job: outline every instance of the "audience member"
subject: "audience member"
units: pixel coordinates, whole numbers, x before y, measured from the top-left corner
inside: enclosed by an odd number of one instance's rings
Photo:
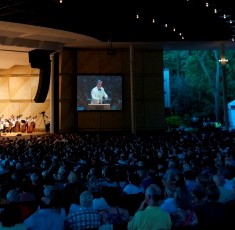
[[[192,192],[195,212],[206,206],[206,209],[211,210],[207,207],[215,206],[223,216],[226,212],[226,221],[231,223],[228,218],[232,220],[232,214],[234,210],[234,200],[232,196],[229,202],[221,206],[221,201],[225,199],[212,202],[207,194],[205,198],[202,186],[206,187],[216,182],[218,187],[222,187],[222,197],[226,197],[223,192],[224,188],[228,189],[234,193],[231,179],[235,177],[234,150],[234,133],[214,130],[207,131],[201,130],[195,133],[186,132],[181,130],[170,130],[159,134],[154,135],[142,134],[134,135],[130,134],[116,135],[64,133],[36,136],[8,138],[1,137],[0,163],[2,166],[0,176],[0,196],[2,203],[10,201],[5,200],[6,195],[9,190],[18,190],[21,194],[21,200],[15,204],[21,207],[35,198],[35,205],[44,197],[43,191],[46,186],[50,185],[58,187],[63,195],[61,199],[67,215],[76,204],[75,213],[81,208],[79,198],[82,191],[89,190],[94,198],[98,198],[102,187],[107,186],[116,188],[120,191],[131,186],[137,194],[121,194],[120,208],[127,208],[130,216],[134,215],[138,208],[138,204],[143,200],[144,192],[149,185],[154,183],[163,188],[169,181],[173,183],[175,188],[186,186]],[[174,198],[166,187],[165,191],[166,195],[163,201],[163,205],[175,204]],[[129,173],[139,174],[143,189],[138,184],[130,183]],[[199,222],[206,223],[206,217],[209,223],[213,220],[210,215],[205,215],[205,221],[200,212]],[[151,179],[148,175],[144,181],[143,178],[149,170],[151,170]],[[224,184],[218,185],[219,177],[224,178]],[[40,203],[40,210],[49,208]],[[30,188],[24,188],[25,182],[29,182]],[[30,214],[24,211],[24,217]],[[173,209],[167,209],[171,214]],[[139,189],[143,192],[138,193]]]
[[[160,187],[155,184],[152,184],[146,189],[145,194],[145,198],[142,202],[138,210],[132,219],[128,224],[128,230],[142,230],[149,229],[162,230],[162,229],[166,230],[170,230],[172,226],[171,218],[169,213],[165,211],[160,209],[159,205],[158,205],[161,198],[162,192],[160,188]]]
[[[225,204],[235,199],[235,194],[231,189],[227,188],[223,185],[225,185],[225,180],[223,175],[220,175],[216,174],[213,176],[213,180],[216,185],[219,189],[220,193],[219,199],[218,201],[222,203],[226,203]]]
[[[174,194],[174,198],[177,210],[171,213],[172,226],[172,229],[180,229],[188,227],[196,226],[198,224],[198,220],[195,211],[194,213],[194,208],[193,199],[191,191],[186,187],[188,186],[180,186],[175,190]]]
[[[80,198],[80,208],[74,213],[69,213],[65,221],[65,225],[66,229],[70,230],[74,230],[74,229],[78,230],[83,229],[98,229],[98,228],[101,224],[100,217],[98,211],[95,211],[92,206],[93,202],[93,196],[89,191],[85,191],[81,193]]]
[[[207,202],[204,203],[200,205],[196,205],[194,209],[198,219],[198,225],[199,229],[230,229],[229,222],[227,210],[228,212],[228,210],[225,204],[219,202],[220,192],[219,188],[214,184],[211,184],[206,187],[206,190]]]
[[[118,188],[110,187],[105,187],[101,190],[103,190],[102,194],[105,200],[106,202],[107,200],[108,207],[105,208],[98,213],[101,215],[101,224],[104,225],[112,225],[113,229],[118,229],[123,230],[127,228],[127,224],[130,219],[129,211],[127,209],[123,208],[120,207],[121,201],[121,192]]]
[[[52,230],[64,230],[65,228],[64,223],[66,216],[62,214],[61,208],[62,208],[61,198],[61,194],[60,191],[56,190],[52,193],[50,193],[50,199],[48,199],[46,204],[45,206],[45,201],[41,200],[39,203],[39,209],[34,213],[26,219],[25,219],[23,223],[27,228],[29,230],[47,230],[45,229]]]

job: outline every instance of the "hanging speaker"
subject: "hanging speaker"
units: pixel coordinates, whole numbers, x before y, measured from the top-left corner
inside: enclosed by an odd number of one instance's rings
[[[31,65],[32,68],[39,68],[40,71],[39,76],[39,82],[38,87],[34,101],[37,103],[41,103],[45,102],[49,90],[50,82],[51,67],[50,58],[50,54],[52,51],[36,49],[29,52],[29,61]]]
[[[41,103],[45,102],[49,89],[50,84],[50,80],[51,66],[50,62],[48,62],[44,64],[43,67],[40,68],[39,81],[37,92],[35,97],[34,100],[37,103]]]
[[[46,63],[50,62],[50,54],[53,52],[48,50],[34,49],[36,50],[33,50],[28,53],[29,59],[29,63],[30,63],[32,68],[39,68],[39,69],[45,65]]]

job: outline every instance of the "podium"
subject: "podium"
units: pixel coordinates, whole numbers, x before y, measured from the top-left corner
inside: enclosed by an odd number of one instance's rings
[[[110,110],[110,104],[88,104],[88,110]]]

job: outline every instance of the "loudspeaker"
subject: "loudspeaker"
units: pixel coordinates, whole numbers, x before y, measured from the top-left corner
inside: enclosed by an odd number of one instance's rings
[[[50,54],[53,52],[48,50],[35,49],[35,50],[30,51],[28,54],[30,63],[32,68],[38,68],[40,69],[39,82],[37,92],[35,97],[34,100],[37,103],[41,103],[45,102],[48,93],[50,82],[51,65],[50,60]]]
[[[48,63],[44,63],[43,67],[40,68],[39,82],[37,92],[35,97],[34,100],[37,103],[41,103],[45,102],[49,89],[50,84],[50,80],[51,66],[50,62],[46,62]]]
[[[28,53],[29,59],[29,63],[30,63],[32,68],[39,68],[39,69],[43,67],[47,62],[50,62],[50,54],[52,51],[38,49],[34,49],[36,50],[33,50]]]

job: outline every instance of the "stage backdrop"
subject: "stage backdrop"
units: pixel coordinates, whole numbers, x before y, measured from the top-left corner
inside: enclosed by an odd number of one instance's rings
[[[45,126],[44,122],[48,122],[49,116],[45,120],[45,117],[40,113],[45,111],[45,115],[50,114],[50,92],[48,92],[47,98],[44,103],[35,103],[34,98],[36,94],[39,80],[39,69],[33,68],[29,65],[15,65],[8,69],[0,69],[0,116],[3,119],[7,119],[12,116],[16,117],[22,114],[21,119],[25,119],[27,117],[36,117],[36,131],[45,131]]]

